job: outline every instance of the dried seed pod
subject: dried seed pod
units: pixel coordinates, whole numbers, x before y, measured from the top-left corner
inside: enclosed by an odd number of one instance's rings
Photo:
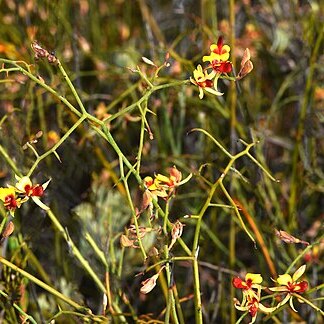
[[[291,243],[289,244],[295,243],[293,244],[299,243],[307,245],[309,245],[309,243],[305,241],[299,239],[286,232],[282,230],[279,230],[275,229],[275,233],[278,238],[279,236],[279,239],[286,243]]]
[[[11,221],[9,221],[9,222],[4,230],[1,234],[0,239],[0,244],[2,244],[4,240],[12,234],[14,230],[14,223]]]
[[[172,229],[171,234],[172,240],[169,247],[169,251],[172,248],[175,243],[177,239],[181,237],[183,231],[183,227],[186,225],[182,224],[178,219],[172,226]]]
[[[58,59],[57,58],[52,52],[51,54],[50,54],[47,56],[48,62],[52,64],[56,63]]]
[[[161,272],[165,267],[166,266],[162,266],[156,274],[149,278],[141,282],[142,286],[140,290],[140,291],[142,294],[146,294],[150,292],[156,286],[156,282]]]
[[[159,272],[151,277],[141,282],[142,286],[140,290],[140,291],[142,294],[146,294],[153,290],[153,289],[156,285],[156,280],[157,280],[159,276]]]
[[[176,166],[171,167],[173,168],[169,168],[170,179],[171,178],[175,180],[175,183],[179,183],[180,182],[182,178],[182,174],[176,167]]]
[[[122,235],[120,239],[120,242],[121,246],[126,248],[127,247],[134,247],[134,242],[127,237],[126,235]]]
[[[35,59],[47,58],[48,62],[52,64],[57,62],[58,60],[52,51],[51,53],[43,47],[35,40],[31,43],[31,47],[35,54]]]
[[[152,195],[149,190],[145,190],[143,194],[142,203],[142,210],[144,210],[150,206],[152,205]]]
[[[241,68],[236,79],[239,80],[246,76],[248,74],[253,70],[253,64],[250,59],[251,58],[249,49],[247,47],[244,52],[243,57],[241,63]]]
[[[35,58],[38,59],[48,57],[49,53],[46,49],[45,49],[35,40],[31,43],[31,47],[35,54]]]

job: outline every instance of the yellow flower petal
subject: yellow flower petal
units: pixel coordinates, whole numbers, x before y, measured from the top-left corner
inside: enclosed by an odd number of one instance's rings
[[[281,286],[277,287],[273,287],[267,288],[271,291],[278,292],[287,292],[287,287],[285,286]]]
[[[49,210],[50,208],[41,201],[38,197],[33,196],[31,197],[34,202],[41,208],[44,210]]]
[[[263,305],[260,303],[259,302],[259,307],[260,311],[261,311],[268,314],[273,312],[278,308],[276,307],[267,307]]]
[[[210,47],[210,51],[213,52],[217,47],[218,49],[218,45],[214,44],[211,44]]]
[[[290,307],[292,308],[294,312],[298,312],[297,311],[295,308],[293,304],[293,298],[290,298],[289,303]]]
[[[292,277],[288,274],[282,274],[284,275],[279,275],[279,277],[277,279],[277,283],[281,285],[288,285],[289,281],[291,283],[293,282]]]
[[[14,188],[10,187],[11,188],[2,188],[1,186],[0,191],[0,201],[1,199],[4,203],[6,197],[10,195],[14,195],[15,197],[15,192]]]
[[[49,184],[51,180],[50,178],[48,181],[42,184],[42,185],[43,190],[47,190],[46,189]]]
[[[306,269],[306,265],[302,265],[301,267],[297,269],[293,275],[292,279],[293,279],[294,282],[296,282],[304,273]]]
[[[259,284],[261,284],[263,280],[262,276],[259,274],[247,273],[245,277],[245,281],[252,280],[252,283]]]
[[[170,180],[168,177],[161,174],[157,174],[156,176],[156,180],[160,181],[161,182],[168,183]]]
[[[194,70],[193,73],[195,80],[197,80],[201,78],[205,78],[203,77],[205,76],[201,65],[199,65],[198,64],[197,69]]]
[[[205,56],[203,56],[202,61],[205,62],[211,62],[215,60],[218,60],[219,59],[219,55],[214,53],[211,53],[211,55]]]
[[[26,176],[24,177],[23,177],[17,182],[15,186],[17,190],[21,192],[25,192],[25,188],[27,185],[32,186],[32,183],[30,179],[28,179],[30,178]]]
[[[201,88],[199,88],[199,98],[202,99],[203,99],[204,95],[203,89]]]
[[[223,96],[221,95],[225,94],[218,91],[211,88],[205,88],[206,91],[214,95],[219,96]]]
[[[229,51],[231,50],[229,45],[223,45],[222,48],[224,50],[227,52],[231,52]]]

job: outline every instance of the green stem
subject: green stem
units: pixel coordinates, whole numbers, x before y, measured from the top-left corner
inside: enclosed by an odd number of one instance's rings
[[[30,169],[27,175],[29,178],[35,169],[41,161],[51,154],[56,151],[59,146],[70,136],[73,132],[87,117],[84,115],[70,128],[54,146],[36,159],[36,160]]]
[[[0,153],[3,157],[7,163],[11,168],[14,172],[14,173],[20,177],[24,176],[21,173],[16,166],[15,162],[14,162],[5,150],[1,144],[0,145]]]
[[[145,117],[147,109],[147,102],[148,101],[144,102],[144,109],[142,110],[141,106],[139,103],[138,107],[140,111],[141,115],[141,122],[140,137],[138,151],[137,157],[137,161],[136,170],[138,174],[140,174],[141,162],[142,153],[144,142],[145,124]]]
[[[312,288],[313,289],[308,290],[304,293],[309,294],[310,294],[316,291],[318,291],[322,289],[324,289],[324,283],[323,283],[319,285]]]
[[[73,84],[68,76],[65,71],[65,70],[62,65],[60,61],[58,59],[57,63],[60,70],[65,80],[72,92],[81,110],[83,115],[87,114],[87,112],[84,106],[82,101],[81,101],[80,97],[75,89],[75,88]]]
[[[246,232],[249,237],[254,243],[255,245],[255,240],[251,234],[246,227],[244,222],[241,216],[235,203],[231,197],[231,196],[226,189],[222,181],[220,182],[220,186],[223,192],[232,205],[234,209],[236,215],[240,223],[240,224],[245,232]],[[233,246],[232,248],[234,248]]]
[[[176,311],[174,298],[173,294],[171,278],[172,276],[170,264],[171,263],[167,262],[165,268],[166,272],[168,295],[166,308],[165,319],[164,323],[167,324],[170,322],[170,314],[172,317],[173,323],[179,324],[178,317]],[[168,247],[167,245],[164,246],[165,258],[167,259],[169,258],[169,254]]]
[[[173,257],[166,259],[161,260],[146,268],[145,271],[146,272],[148,272],[160,265],[164,265],[169,262],[184,261],[193,261],[194,259],[194,257],[190,256],[184,256],[180,257]]]
[[[166,237],[168,233],[167,232],[167,228],[169,213],[169,205],[170,201],[169,198],[166,202],[164,217],[163,224],[163,232]]]
[[[291,295],[295,297],[299,300],[301,300],[305,303],[312,307],[313,308],[317,311],[321,313],[322,316],[324,316],[324,312],[323,310],[319,308],[310,301],[302,296],[302,295],[295,293],[291,293]]]
[[[210,204],[217,187],[221,185],[225,189],[222,183],[224,178],[230,170],[235,161],[239,158],[247,154],[247,153],[256,143],[252,143],[247,145],[245,149],[232,157],[222,174],[217,180],[211,187],[207,198],[205,202],[198,215],[194,237],[192,249],[192,256],[194,256],[193,266],[194,284],[195,305],[195,309],[196,323],[202,323],[202,307],[201,303],[199,274],[198,257],[199,248],[198,246],[203,217]],[[251,235],[247,230],[240,216],[236,206],[231,197],[229,196],[231,204],[238,214],[236,214],[239,218],[243,227],[253,242],[256,242]]]
[[[7,266],[13,270],[19,273],[23,276],[27,278],[34,283],[65,302],[76,309],[82,310],[91,315],[91,311],[83,306],[80,305],[64,295],[55,289],[50,286],[46,284],[29,273],[10,262],[2,257],[0,257],[0,263],[1,263]]]
[[[143,245],[142,240],[140,236],[139,224],[138,223],[136,211],[134,207],[133,203],[129,189],[127,179],[125,178],[124,171],[123,162],[121,157],[119,158],[119,162],[120,168],[121,178],[124,184],[125,189],[128,202],[132,212],[134,224],[135,226],[137,238],[139,245],[141,251],[143,256],[144,261],[146,260],[147,256]]]
[[[65,98],[57,93],[54,89],[35,76],[29,71],[21,67],[17,62],[5,59],[0,58],[0,62],[13,65],[18,69],[16,70],[27,76],[36,83],[61,101],[74,113],[78,116],[81,117],[82,114]]]
[[[97,285],[100,290],[104,293],[106,294],[107,293],[104,285],[97,275],[93,270],[89,263],[82,255],[79,250],[71,239],[68,235],[59,221],[51,210],[48,210],[47,213],[52,222],[55,227],[60,233],[64,238],[71,249],[73,253],[73,254],[79,261],[83,267],[88,273]]]
[[[200,128],[195,128],[190,131],[191,132],[196,131],[201,132],[207,136],[220,148],[223,153],[231,159],[233,158],[233,155],[228,152],[219,142],[209,133],[205,130]]]
[[[28,319],[31,323],[36,324],[37,324],[37,323],[34,318],[26,313],[15,303],[12,304],[15,309],[17,309],[17,311],[25,318],[22,318],[23,322],[26,322]],[[7,294],[0,290],[0,294],[6,298],[7,300],[8,298],[8,294]]]

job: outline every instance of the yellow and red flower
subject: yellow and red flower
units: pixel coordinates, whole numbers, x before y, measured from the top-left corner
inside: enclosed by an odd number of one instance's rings
[[[153,178],[149,176],[145,177],[143,181],[146,189],[143,195],[142,209],[146,209],[148,207],[153,208],[152,200],[157,201],[158,197],[166,200],[173,196],[175,192],[177,187],[189,181],[192,176],[191,174],[186,178],[182,181],[182,175],[180,171],[174,166],[171,168],[169,168],[169,176],[167,176],[160,174],[155,175]]]
[[[224,45],[222,37],[219,37],[217,44],[212,44],[210,47],[210,55],[203,56],[202,61],[205,62],[209,62],[209,64],[204,70],[201,65],[198,65],[196,69],[193,73],[194,78],[190,78],[191,82],[199,87],[199,98],[202,99],[204,95],[204,90],[217,96],[223,95],[223,93],[219,92],[217,86],[218,79],[220,78],[221,74],[226,74],[232,71],[232,62],[228,61],[230,53],[230,46]],[[213,70],[210,73],[206,70],[211,69]]]
[[[18,195],[22,196],[21,202],[25,202],[26,201],[30,198],[40,207],[45,210],[49,210],[49,207],[44,204],[44,203],[38,198],[43,196],[44,192],[44,191],[47,187],[50,181],[51,180],[49,180],[43,184],[42,185],[38,184],[33,185],[33,184],[29,177],[25,176],[21,178],[16,176],[16,177],[18,181],[15,186],[16,187],[9,187],[14,189],[18,194]]]
[[[264,313],[269,314],[276,310],[276,307],[267,307],[260,303],[260,296],[251,295],[247,295],[243,294],[243,299],[241,303],[240,304],[237,300],[234,304],[235,308],[241,311],[248,311],[251,317],[251,320],[249,324],[250,324],[254,323],[257,317],[258,311],[260,311]]]
[[[301,294],[305,292],[308,288],[308,282],[306,281],[298,281],[298,280],[304,273],[306,269],[306,265],[303,265],[299,268],[298,268],[292,276],[286,273],[287,274],[279,275],[279,276],[276,281],[280,286],[276,287],[269,288],[269,290],[276,292],[284,293],[288,293],[287,294],[283,300],[276,306],[279,307],[288,302],[293,310],[297,312],[293,304],[293,293]]]
[[[15,187],[17,192],[21,193],[28,197],[33,197],[31,196],[39,197],[43,196],[44,191],[43,187],[39,184],[33,185],[29,177],[21,177],[23,178],[18,178],[19,181],[16,183]]]
[[[308,287],[308,282],[306,281],[297,281],[304,273],[306,269],[306,265],[302,266],[296,270],[292,277],[288,274],[279,275],[279,276],[276,281],[280,286],[279,287],[269,288],[270,290],[275,291],[285,292],[292,293],[302,293],[306,291]]]
[[[232,283],[234,287],[242,290],[243,296],[242,302],[240,304],[236,299],[234,304],[235,308],[241,311],[248,311],[252,318],[250,324],[255,322],[257,315],[258,311],[269,314],[276,310],[276,307],[267,307],[260,303],[261,295],[261,291],[262,287],[261,284],[263,280],[262,276],[259,274],[247,273],[244,280],[238,277],[233,278]]]
[[[224,62],[228,60],[229,58],[230,46],[226,45],[224,45],[223,38],[224,37],[219,37],[217,43],[218,44],[212,44],[210,47],[211,54],[208,56],[204,56],[203,58],[203,62],[210,61],[208,62],[217,61],[222,61]]]
[[[203,62],[208,62],[211,64],[206,68],[211,68],[214,70],[212,71],[216,73],[216,78],[220,76],[223,73],[228,73],[232,71],[232,64],[229,60],[228,62],[229,56],[230,48],[228,45],[224,45],[223,42],[223,38],[219,37],[217,44],[213,44],[210,46],[211,54],[203,57]]]
[[[244,290],[248,290],[254,288],[259,288],[263,280],[262,276],[259,274],[247,273],[245,277],[245,281],[238,277],[234,277],[232,281],[233,286],[236,288]]]
[[[42,185],[38,184],[33,185],[29,177],[26,176],[21,178],[17,176],[15,177],[18,181],[15,186],[8,185],[8,188],[0,188],[0,200],[3,202],[4,206],[10,213],[13,217],[15,210],[19,207],[30,198],[40,207],[45,210],[50,209],[38,198],[43,196],[45,190],[49,184],[50,180],[43,184]]]
[[[220,92],[217,89],[217,80],[212,80],[216,77],[216,72],[212,71],[211,73],[206,72],[208,71],[203,71],[202,65],[198,65],[197,67],[198,68],[193,71],[193,76],[195,77],[190,77],[190,81],[197,86],[198,86],[199,90],[199,98],[202,99],[204,95],[204,90],[208,92],[217,96],[220,96],[224,94]]]
[[[9,211],[12,216],[14,216],[14,211],[15,213],[16,208],[19,208],[21,204],[21,199],[17,198],[14,188],[0,188],[0,199],[3,203],[4,207]]]

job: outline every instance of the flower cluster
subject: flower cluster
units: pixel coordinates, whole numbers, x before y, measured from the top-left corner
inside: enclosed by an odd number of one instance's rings
[[[254,323],[256,319],[258,311],[269,314],[288,302],[292,309],[297,312],[293,305],[293,293],[301,294],[307,290],[308,286],[307,281],[297,281],[303,274],[307,266],[303,265],[294,273],[292,277],[288,274],[280,275],[276,281],[280,286],[276,287],[268,288],[269,290],[275,292],[284,293],[287,295],[274,307],[267,307],[261,304],[261,291],[263,288],[261,284],[263,280],[260,274],[247,273],[244,280],[238,277],[233,278],[232,283],[235,288],[242,290],[243,298],[241,302],[235,299],[234,304],[235,308],[241,311],[248,311],[252,318],[250,323]]]
[[[267,307],[261,304],[261,291],[262,287],[261,284],[263,280],[261,275],[257,274],[247,273],[244,280],[238,277],[233,278],[232,284],[236,289],[241,289],[243,294],[243,298],[241,303],[235,299],[235,305],[234,303],[235,308],[241,311],[248,311],[252,318],[250,323],[254,323],[257,317],[257,313],[259,310],[265,313],[272,313],[277,307]]]
[[[0,190],[0,200],[2,201],[5,208],[13,217],[17,208],[20,208],[20,206],[31,198],[38,206],[45,210],[50,208],[44,204],[40,199],[43,195],[45,190],[49,184],[50,180],[45,183],[41,185],[32,183],[29,177],[24,177],[20,178],[16,176],[18,182],[13,186],[8,186],[7,188],[1,187]]]
[[[206,91],[217,96],[223,95],[223,93],[219,92],[217,87],[217,83],[219,78],[222,74],[226,74],[232,72],[232,63],[228,61],[230,54],[229,55],[230,49],[229,45],[224,45],[222,37],[219,37],[217,44],[212,44],[210,47],[210,55],[204,56],[202,60],[209,63],[207,67],[204,70],[201,65],[197,66],[193,73],[193,79],[191,76],[189,80],[199,88],[199,98],[202,99],[204,95],[204,91]]]
[[[144,178],[144,184],[146,189],[143,196],[143,209],[145,209],[149,206],[151,206],[153,200],[158,200],[158,197],[162,198],[166,200],[170,198],[174,194],[176,189],[179,185],[183,183],[182,181],[181,183],[182,175],[181,173],[175,166],[169,169],[169,176],[167,176],[160,174],[155,175],[154,178],[148,176]]]

